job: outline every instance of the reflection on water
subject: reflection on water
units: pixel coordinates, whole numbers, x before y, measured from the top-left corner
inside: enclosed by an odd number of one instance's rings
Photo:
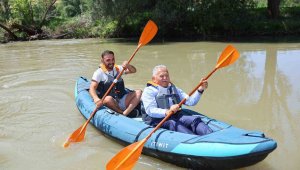
[[[93,39],[75,40],[41,41],[15,43],[0,45],[0,139],[0,169],[104,169],[105,165],[123,146],[108,139],[91,126],[88,127],[85,142],[73,145],[68,149],[63,149],[61,145],[70,133],[79,127],[85,121],[76,108],[73,93],[75,80],[80,76],[91,77],[93,72],[98,66],[100,52],[108,48],[115,52],[118,63],[129,58],[136,47],[136,43],[116,42]],[[275,139],[278,143],[278,148],[261,163],[244,169],[299,169],[300,165],[296,163],[299,158],[300,105],[300,91],[299,87],[300,75],[300,43],[233,43],[241,55],[238,61],[232,65],[217,71],[209,80],[209,86],[198,105],[192,108],[212,117],[245,129],[263,131],[268,136]],[[146,81],[151,80],[151,72],[154,65],[163,64],[168,66],[173,83],[188,92],[215,67],[218,58],[227,43],[200,42],[150,44],[141,48],[131,63],[139,70],[134,76],[130,75],[124,77],[127,87],[144,89]],[[142,156],[135,169],[182,169],[175,166],[147,156]]]

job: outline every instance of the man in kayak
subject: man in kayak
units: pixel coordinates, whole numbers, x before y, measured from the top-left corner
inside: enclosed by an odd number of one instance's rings
[[[122,65],[116,65],[115,62],[114,51],[105,50],[101,55],[101,63],[98,69],[94,72],[91,83],[89,91],[95,103],[98,107],[102,106],[103,104],[115,111],[122,114],[126,116],[139,104],[142,92],[141,90],[129,91],[125,89],[124,80],[120,77],[110,92],[103,101],[101,99],[109,88],[110,86],[118,75],[124,69],[124,74],[130,74],[136,72],[136,68],[128,63],[127,61],[124,61]]]
[[[150,125],[155,126],[169,113],[168,110],[175,112],[170,118],[163,123],[162,128],[163,128],[184,133],[202,135],[208,134],[212,132],[208,125],[201,121],[201,117],[197,116],[184,115],[180,109],[178,104],[182,99],[187,98],[186,102],[183,104],[190,106],[196,105],[200,99],[203,92],[208,86],[208,82],[204,81],[203,85],[198,88],[198,89],[192,96],[188,97],[188,95],[171,83],[167,67],[163,65],[159,65],[153,68],[152,81],[148,82],[146,87],[142,95],[142,100],[143,104],[146,114],[143,114],[143,119],[146,123]]]

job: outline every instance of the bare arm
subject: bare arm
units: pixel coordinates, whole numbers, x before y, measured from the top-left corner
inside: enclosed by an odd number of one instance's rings
[[[96,91],[97,88],[99,83],[93,80],[92,80],[90,85],[90,89],[89,92],[93,99],[96,104],[100,99],[97,94]]]
[[[125,60],[122,65],[122,66],[125,70],[124,69],[125,74],[129,74],[134,73],[136,72],[136,68],[132,65],[128,64],[127,60],[126,62]]]

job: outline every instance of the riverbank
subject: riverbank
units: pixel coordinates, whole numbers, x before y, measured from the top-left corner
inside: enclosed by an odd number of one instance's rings
[[[197,41],[201,40],[218,41],[229,41],[239,39],[255,39],[260,37],[284,39],[287,37],[296,37],[300,35],[300,7],[289,7],[281,8],[281,13],[279,18],[275,19],[271,19],[267,12],[267,7],[255,8],[243,12],[247,13],[238,15],[239,9],[235,9],[231,14],[225,10],[221,11],[219,15],[199,17],[201,13],[190,13],[190,17],[186,16],[186,19],[169,21],[167,24],[164,18],[150,17],[158,24],[159,30],[156,39],[160,41],[184,40]],[[23,29],[17,29],[7,23],[2,25],[8,29],[0,28],[0,42],[5,43],[11,41],[27,41],[45,39],[64,39],[105,38],[138,38],[141,30],[147,20],[143,17],[131,19],[127,22],[121,22],[120,20],[107,18],[103,19],[95,19],[91,13],[83,13],[83,14],[71,17],[57,19],[50,22],[38,30],[38,28],[30,25],[30,31],[25,32],[23,28],[29,28],[29,26],[23,25],[17,25]],[[229,16],[219,16],[225,11]]]

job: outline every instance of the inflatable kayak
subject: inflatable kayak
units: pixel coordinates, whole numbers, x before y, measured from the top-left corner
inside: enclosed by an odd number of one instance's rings
[[[157,130],[145,144],[142,153],[179,166],[192,169],[230,169],[243,167],[251,165],[261,161],[277,147],[277,143],[273,140],[267,137],[261,132],[244,130],[206,116],[191,110],[183,109],[184,113],[201,117],[203,122],[209,125],[213,133],[207,135],[201,136],[186,134],[163,129]],[[126,117],[103,106],[95,114],[90,123],[103,133],[108,136],[126,145],[130,144],[143,139],[149,134],[154,127],[149,126],[143,122],[140,116],[133,118]],[[90,83],[86,78],[80,77],[77,81],[75,87],[75,98],[78,109],[87,120],[95,108],[95,105],[88,91]]]

